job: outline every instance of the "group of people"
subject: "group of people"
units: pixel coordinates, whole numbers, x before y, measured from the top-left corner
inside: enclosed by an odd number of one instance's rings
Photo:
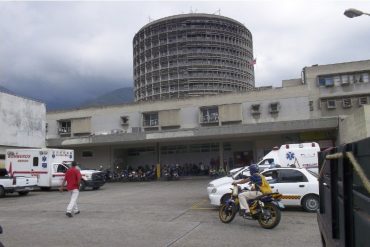
[[[259,174],[259,169],[257,165],[253,164],[249,166],[250,177],[239,180],[232,183],[234,185],[240,184],[244,184],[250,182],[252,185],[251,190],[245,191],[238,195],[240,203],[241,213],[246,218],[251,217],[249,207],[247,201],[249,199],[254,199],[260,195],[272,192],[271,188],[269,184],[263,175]],[[81,181],[81,175],[80,171],[77,167],[77,164],[74,160],[71,167],[67,171],[59,191],[63,192],[65,184],[67,183],[66,188],[70,193],[70,201],[67,207],[66,212],[66,216],[71,217],[80,213],[77,203],[78,198],[79,194],[79,189]],[[185,171],[179,167],[181,166],[175,165],[174,168],[180,171]],[[170,169],[165,164],[165,169]],[[193,168],[195,166],[189,166]],[[154,166],[151,167],[154,169]]]

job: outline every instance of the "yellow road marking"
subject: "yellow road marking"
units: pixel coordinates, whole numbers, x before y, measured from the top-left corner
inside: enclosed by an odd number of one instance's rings
[[[202,203],[203,204],[209,200],[207,199],[206,199],[193,203],[190,209],[193,210],[212,210],[216,208],[202,207]]]

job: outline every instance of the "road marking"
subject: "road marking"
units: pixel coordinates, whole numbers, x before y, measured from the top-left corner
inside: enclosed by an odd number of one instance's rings
[[[202,207],[204,203],[208,201],[209,200],[206,199],[193,203],[190,209],[193,210],[213,210],[216,208]]]

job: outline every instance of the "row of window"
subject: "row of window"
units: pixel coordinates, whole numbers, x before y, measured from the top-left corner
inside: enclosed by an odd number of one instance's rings
[[[325,104],[326,102],[326,108],[329,109],[336,109],[340,104],[342,108],[350,108],[355,105],[360,106],[364,105],[369,104],[369,98],[366,96],[362,96],[364,97],[355,98],[351,98],[333,99],[325,99],[321,101],[322,105],[323,103]]]
[[[208,124],[219,123],[219,110],[218,106],[211,106],[209,107],[201,107],[199,114],[199,120],[201,124]],[[144,128],[159,127],[159,116],[158,112],[147,112],[142,114],[143,120],[142,124]],[[59,120],[58,123],[58,134],[62,136],[71,136],[71,120]],[[280,111],[280,106],[279,102],[269,103],[269,112],[272,114],[276,114]],[[250,110],[252,115],[257,115],[261,114],[261,104],[253,104]],[[129,116],[121,116],[120,118],[122,126],[129,126]]]
[[[369,81],[369,72],[363,72],[359,73],[350,73],[346,74],[336,75],[318,76],[318,85],[321,86],[329,87],[338,86],[344,86],[356,83],[368,83]]]

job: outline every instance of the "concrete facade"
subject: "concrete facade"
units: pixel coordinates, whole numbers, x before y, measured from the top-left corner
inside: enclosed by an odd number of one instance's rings
[[[100,166],[124,169],[129,165],[135,167],[142,165],[186,163],[207,164],[213,163],[228,168],[258,160],[274,146],[289,143],[317,141],[322,148],[355,140],[369,133],[368,107],[369,101],[363,101],[361,105],[353,103],[351,106],[339,104],[333,109],[324,108],[324,100],[352,98],[354,103],[356,98],[365,98],[370,96],[370,85],[368,74],[370,70],[370,60],[328,65],[312,66],[303,68],[302,78],[283,81],[281,88],[266,87],[251,92],[229,93],[219,95],[151,102],[138,102],[130,104],[51,112],[47,114],[48,129],[47,138],[48,146],[62,148],[74,148],[77,161],[94,168]],[[333,78],[333,86],[330,78]]]
[[[370,105],[365,105],[355,110],[351,115],[344,117],[340,118],[339,125],[339,143],[349,143],[357,141],[365,138],[370,137]]]
[[[192,13],[167,17],[152,22],[141,28],[135,36],[133,42],[135,101],[149,101],[219,94],[220,93],[254,90],[253,45],[251,32],[242,24],[232,19],[217,15]]]
[[[46,108],[44,103],[2,92],[0,92],[0,125],[1,135],[0,142],[0,166],[2,166],[5,158],[5,149],[10,148],[38,148],[45,147],[45,142],[46,136],[45,132],[46,124]]]

